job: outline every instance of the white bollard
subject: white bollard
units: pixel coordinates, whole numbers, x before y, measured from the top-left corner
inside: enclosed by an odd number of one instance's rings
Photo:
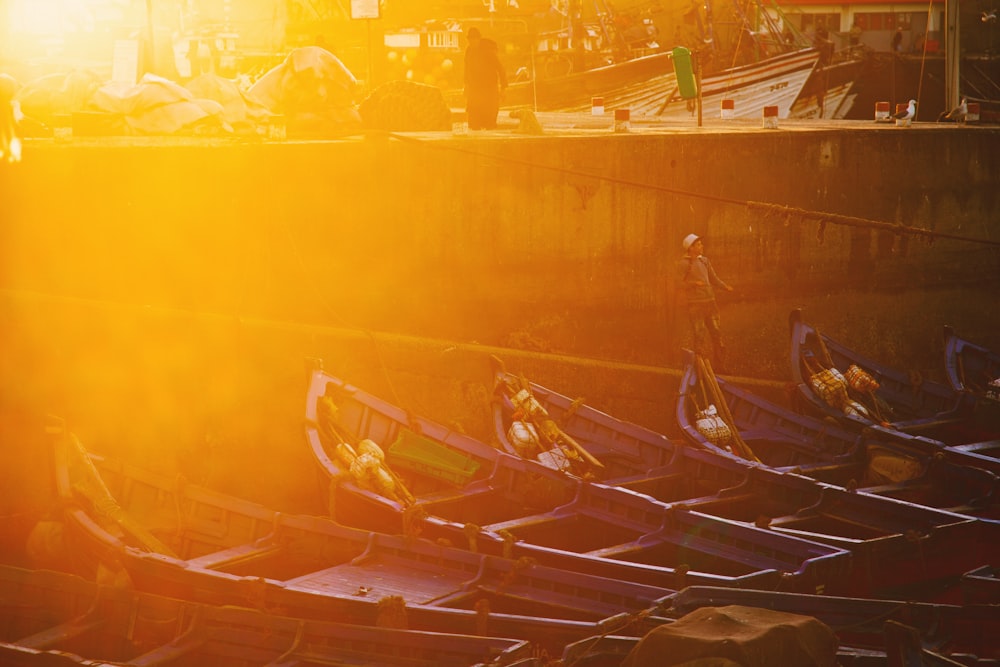
[[[763,109],[763,116],[762,127],[769,129],[778,129],[778,106],[765,106]]]
[[[891,122],[890,105],[889,101],[880,101],[875,103],[875,111],[874,120],[877,122]]]
[[[616,109],[614,113],[614,133],[626,133],[630,131],[630,109]]]
[[[723,99],[721,102],[721,119],[730,119],[734,118],[735,114],[735,104],[734,100],[730,99]]]
[[[453,119],[452,134],[458,136],[463,136],[468,134],[468,115],[466,111],[453,114]]]
[[[593,97],[592,100],[592,112],[591,112],[593,116],[600,116],[605,113],[604,102],[604,97]]]

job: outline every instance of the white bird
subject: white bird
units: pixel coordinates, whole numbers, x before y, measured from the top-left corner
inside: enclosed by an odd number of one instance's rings
[[[968,113],[967,98],[963,98],[959,106],[956,107],[942,115],[941,119],[964,123]]]
[[[910,99],[905,110],[898,111],[891,116],[894,120],[910,121],[915,117],[916,111],[916,100]]]

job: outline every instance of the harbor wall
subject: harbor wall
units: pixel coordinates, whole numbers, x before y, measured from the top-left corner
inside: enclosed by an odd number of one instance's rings
[[[639,134],[543,137],[531,140],[392,138],[294,144],[149,146],[55,145],[29,147],[26,162],[2,173],[4,212],[2,287],[58,294],[329,323],[314,298],[332,297],[379,325],[486,302],[502,310],[532,303],[560,308],[611,308],[618,314],[666,310],[681,238],[691,231],[706,235],[711,259],[751,298],[812,294],[848,287],[901,290],[942,287],[998,274],[997,249],[974,239],[997,242],[996,221],[1000,219],[1000,130],[843,131]]]
[[[787,379],[787,315],[798,306],[827,333],[883,358],[934,373],[936,336],[944,323],[987,345],[1000,345],[995,293],[1000,280],[1000,128],[950,126],[910,128],[845,123],[843,127],[673,131],[581,131],[530,137],[507,134],[372,136],[325,142],[239,143],[217,140],[28,142],[22,164],[0,166],[0,338],[3,408],[18,414],[58,413],[95,449],[160,458],[232,485],[254,475],[234,463],[263,465],[279,449],[285,463],[269,473],[298,479],[309,468],[300,429],[305,358],[321,357],[331,371],[409,408],[489,440],[490,359],[630,420],[671,433],[673,395],[689,328],[675,290],[681,239],[691,231],[706,236],[706,252],[734,292],[720,299],[729,348],[728,372],[782,397]]]

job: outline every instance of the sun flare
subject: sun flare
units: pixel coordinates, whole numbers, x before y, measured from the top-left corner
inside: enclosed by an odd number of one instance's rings
[[[93,2],[88,3],[84,0],[11,0],[9,7],[9,23],[13,32],[40,35],[62,35],[67,33],[84,31],[93,27]]]

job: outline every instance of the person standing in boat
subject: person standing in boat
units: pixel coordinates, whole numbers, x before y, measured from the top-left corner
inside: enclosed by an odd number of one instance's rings
[[[704,254],[704,244],[701,237],[692,233],[685,237],[682,244],[685,254],[679,262],[682,289],[685,296],[692,330],[694,351],[698,354],[712,359],[714,368],[717,372],[725,372],[725,347],[722,340],[720,314],[715,295],[716,288],[730,292],[734,289],[723,281],[716,273],[710,261]],[[709,343],[711,347],[711,355],[709,355]]]
[[[501,96],[507,85],[506,75],[498,53],[498,47],[495,41],[483,38],[479,30],[474,27],[469,29],[467,37],[468,45],[465,53],[464,74],[466,105],[469,129],[496,129]]]

